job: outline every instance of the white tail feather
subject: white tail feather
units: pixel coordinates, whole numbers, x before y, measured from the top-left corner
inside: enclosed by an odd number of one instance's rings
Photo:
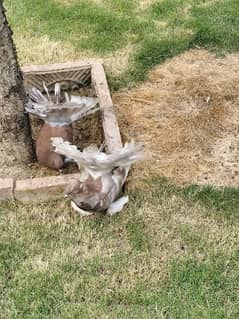
[[[112,154],[107,154],[98,150],[94,148],[87,148],[82,151],[78,150],[76,146],[72,145],[68,142],[66,142],[61,138],[52,138],[52,144],[55,148],[56,152],[69,158],[73,160],[78,164],[79,168],[87,170],[90,173],[95,176],[100,175],[111,172],[115,167],[120,167],[128,169],[132,163],[133,163],[143,158],[143,150],[142,145],[136,145],[133,141],[129,143],[126,143],[124,147],[118,151]]]
[[[46,93],[47,97],[42,94],[38,89],[34,88],[33,87],[29,95],[30,99],[27,104],[25,108],[26,111],[41,118],[47,123],[52,126],[60,126],[69,125],[74,122],[99,110],[98,102],[96,98],[92,97],[69,96],[65,91],[64,95],[65,99],[64,103],[60,101],[61,97],[61,88],[59,83],[55,83],[55,101],[53,102],[50,96],[47,88],[44,82],[43,87]]]

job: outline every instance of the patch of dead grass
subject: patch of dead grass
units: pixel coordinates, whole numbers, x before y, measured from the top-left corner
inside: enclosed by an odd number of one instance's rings
[[[84,53],[80,52],[79,49],[75,49],[71,44],[64,42],[50,40],[47,36],[28,38],[30,37],[20,34],[16,34],[14,39],[18,50],[19,62],[21,65],[42,64],[64,62],[68,62],[83,59],[95,58],[90,52],[83,51]],[[31,43],[31,54],[29,54],[29,43]]]
[[[74,46],[67,42],[57,41],[50,40],[47,36],[43,36],[39,38],[30,38],[24,35],[16,34],[15,37],[15,42],[18,49],[19,62],[22,66],[36,64],[47,64],[53,63],[68,62],[78,60],[100,59],[99,55],[92,54],[92,52],[84,50],[84,52],[79,51],[79,48],[74,48]],[[108,72],[116,76],[123,72],[128,68],[129,64],[129,59],[135,48],[131,43],[125,47],[109,54],[104,58],[104,65]],[[29,54],[29,41],[31,44],[31,54]]]
[[[119,75],[128,69],[130,57],[133,53],[135,49],[135,45],[130,44],[128,45],[122,49],[117,50],[113,52],[104,58],[104,67],[105,65],[107,71],[115,76]]]
[[[72,5],[76,3],[78,1],[76,0],[54,0],[55,2],[59,4],[65,5],[69,6],[67,5]]]
[[[138,0],[138,1],[140,8],[145,9],[147,8],[155,2],[155,0]]]
[[[239,151],[237,139],[238,135],[239,107],[238,109],[239,93],[238,75],[239,69],[239,54],[229,54],[224,58],[219,58],[205,50],[191,50],[158,66],[151,71],[146,82],[130,91],[124,90],[115,94],[113,98],[117,111],[121,130],[124,140],[134,138],[144,144],[147,152],[151,153],[150,158],[136,165],[135,174],[145,179],[156,175],[168,177],[177,183],[196,183],[235,186],[239,186],[239,177],[235,168],[239,159]],[[222,161],[216,146],[227,141],[227,154]]]

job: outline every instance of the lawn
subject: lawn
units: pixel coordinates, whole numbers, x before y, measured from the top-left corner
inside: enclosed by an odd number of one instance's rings
[[[55,202],[24,205],[19,203],[5,202],[0,204],[0,319],[55,318],[134,318],[189,319],[193,318],[210,319],[239,319],[239,190],[235,188],[219,188],[191,185],[182,187],[176,186],[159,177],[145,181],[143,188],[131,187],[129,192],[130,203],[120,215],[112,217],[83,219],[71,211],[70,206],[64,199]],[[205,47],[222,55],[239,49],[239,2],[235,0],[208,1],[190,0],[161,1],[119,0],[70,1],[62,0],[35,1],[25,0],[5,0],[21,64],[57,62],[90,57],[103,58],[112,89],[131,86],[145,78],[147,71],[157,64],[192,47]]]
[[[27,64],[74,60],[80,58],[99,57],[104,59],[112,89],[131,85],[145,77],[146,72],[156,64],[160,63],[167,58],[193,47],[205,47],[216,51],[221,54],[230,51],[235,51],[239,49],[239,34],[238,30],[239,20],[239,4],[237,0],[163,0],[159,1],[147,0],[94,0],[90,1],[84,0],[46,0],[43,5],[41,0],[5,0],[10,23],[15,33],[15,39],[19,52],[20,64]]]

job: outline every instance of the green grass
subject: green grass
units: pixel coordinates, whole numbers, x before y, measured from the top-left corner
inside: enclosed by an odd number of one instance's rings
[[[160,285],[154,284],[148,285],[148,288],[140,286],[123,296],[120,296],[120,301],[126,303],[133,303],[139,305],[144,304],[146,309],[148,308],[148,319],[153,313],[152,309],[162,317],[171,318],[202,318],[209,319],[213,318],[217,319],[222,318],[237,318],[239,313],[237,309],[231,306],[235,302],[238,306],[237,288],[238,290],[238,256],[229,261],[230,267],[225,257],[220,257],[214,256],[211,261],[199,262],[193,258],[189,258],[179,262],[174,262],[170,268],[169,278]],[[224,272],[227,267],[227,273]]]
[[[148,250],[150,246],[150,240],[147,235],[144,231],[145,226],[143,220],[137,219],[137,217],[132,221],[128,221],[127,225],[126,223],[126,228],[127,234],[132,246],[135,250]]]
[[[234,188],[225,187],[223,190],[219,190],[210,186],[204,187],[192,186],[188,186],[190,187],[185,188],[184,193],[186,197],[189,196],[189,198],[199,202],[210,210],[215,216],[215,218],[220,218],[225,219],[225,218],[234,222],[239,220],[239,190]]]
[[[16,34],[16,39],[24,34],[24,40],[29,39],[29,43],[33,43],[32,39],[39,39],[46,35],[50,40],[68,43],[81,54],[103,57],[116,54],[115,59],[120,58],[116,51],[126,49],[129,44],[133,46],[132,52],[129,52],[128,63],[120,74],[115,74],[114,69],[111,65],[107,65],[111,86],[116,89],[122,86],[131,85],[143,79],[148,70],[153,66],[194,46],[200,46],[222,53],[238,50],[239,36],[238,30],[239,18],[238,14],[239,4],[237,0],[198,1],[186,0],[168,0],[154,1],[146,7],[140,7],[140,1],[135,0],[121,1],[105,0],[98,2],[84,0],[80,1],[73,1],[67,4],[58,0],[48,0],[42,6],[42,1],[21,0],[5,0],[8,11],[8,16],[12,27]],[[21,59],[21,42],[19,42],[19,54]],[[23,58],[23,63],[28,62]]]
[[[0,312],[2,318],[83,318],[215,318],[238,318],[239,289],[238,280],[239,269],[238,240],[237,203],[231,212],[229,224],[227,217],[228,207],[232,194],[226,191],[214,190],[222,203],[220,207],[220,218],[215,218],[211,211],[217,212],[219,200],[211,200],[208,206],[208,197],[201,196],[201,192],[209,190],[195,187],[193,190],[177,188],[160,179],[150,181],[151,191],[136,190],[130,193],[131,202],[123,213],[112,218],[83,219],[71,213],[68,203],[61,201],[45,204],[24,205],[8,202],[1,204],[0,233]]]
[[[165,0],[161,1],[154,1],[150,8],[150,12],[151,16],[155,19],[166,20],[170,19],[171,16],[177,14],[180,8],[182,8],[187,2],[188,1],[178,0]]]
[[[238,50],[239,48],[239,35],[237,27],[239,23],[239,15],[235,15],[235,10],[238,11],[239,7],[239,1],[233,0],[231,1],[216,1],[215,4],[208,7],[201,7],[195,6],[192,11],[192,19],[189,23],[189,26],[192,26],[194,33],[194,42],[204,47],[209,48],[223,52]]]

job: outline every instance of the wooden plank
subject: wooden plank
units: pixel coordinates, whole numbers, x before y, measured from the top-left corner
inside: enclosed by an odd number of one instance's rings
[[[67,63],[63,63],[43,65],[35,65],[23,67],[22,69],[24,77],[24,83],[27,93],[32,87],[36,87],[37,89],[42,90],[42,83],[44,82],[48,85],[55,81],[71,80],[76,81],[80,80],[81,77],[91,77],[91,69],[92,65],[96,60],[90,61],[79,61]],[[88,85],[88,81],[83,81],[83,85]]]
[[[107,152],[112,153],[122,148],[122,142],[117,120],[113,107],[113,103],[111,97],[105,74],[102,64],[98,63],[93,63],[91,72],[92,76],[92,82],[95,88],[96,93],[99,100],[100,108],[102,116],[102,122],[104,133]]]
[[[91,68],[94,63],[99,63],[97,62],[101,60],[90,59],[84,61],[84,60],[72,62],[62,63],[50,64],[38,65],[23,66],[21,69],[24,74],[32,73],[30,74],[39,73],[58,72],[71,70],[80,69],[84,69]]]

